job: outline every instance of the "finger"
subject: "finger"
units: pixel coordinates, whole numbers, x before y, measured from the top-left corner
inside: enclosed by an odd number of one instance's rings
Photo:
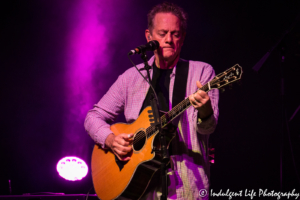
[[[194,98],[196,102],[201,103],[202,99],[201,95],[197,93],[196,92],[193,96],[193,98]]]
[[[115,154],[119,156],[120,157],[121,157],[126,155],[126,152],[121,151],[123,150],[118,149],[114,149]]]
[[[132,158],[130,157],[126,157],[121,160],[123,161],[128,161]]]
[[[128,147],[122,147],[120,150],[125,153],[128,153],[132,151],[132,147],[130,146]]]
[[[206,102],[209,98],[207,94],[203,91],[200,92],[199,90],[198,92],[194,94],[194,98],[197,102],[201,104],[205,104]]]
[[[126,148],[128,147],[124,148],[118,148],[114,149],[116,153],[120,156],[124,156],[131,152],[132,150],[132,148]]]
[[[131,144],[129,143],[131,142],[129,142],[125,140],[123,139],[125,138],[116,138],[115,143],[116,141],[116,145],[120,146],[124,146],[125,147]]]
[[[115,140],[116,141],[121,145],[123,146],[127,146],[132,144],[132,140],[133,134],[121,134],[117,136]]]
[[[134,134],[121,133],[123,134],[119,134],[118,136],[125,139],[131,138],[133,135]]]
[[[127,156],[129,152],[124,153],[124,152],[117,150],[114,151],[116,156],[117,156],[119,160],[123,161],[127,161],[130,160],[130,156]]]
[[[122,157],[115,153],[115,154],[119,160],[124,161],[129,161],[130,159],[130,157]]]
[[[129,134],[126,136],[130,139],[133,138],[134,134]]]
[[[123,160],[115,151],[114,155],[115,154],[119,160]]]
[[[132,146],[130,145],[124,145],[116,143],[116,146],[115,144],[114,149],[127,153],[131,151],[132,151]]]
[[[124,139],[128,142],[130,143],[128,144],[132,144],[134,136],[134,134],[127,134],[127,135]]]
[[[198,88],[202,88],[202,85],[199,80],[198,82],[197,80],[196,84]]]
[[[195,98],[198,100],[200,100],[200,98],[204,99],[208,99],[210,97],[208,95],[205,91],[199,90],[194,94],[196,94]]]
[[[131,141],[133,138],[134,134],[130,133],[132,134],[127,134],[123,133],[119,135],[119,137],[126,141]]]
[[[195,98],[195,94],[193,94],[189,96],[189,99],[191,103],[194,107],[199,105],[198,104],[198,103]]]
[[[199,97],[200,96],[195,93],[193,96],[193,98],[196,103],[196,104],[201,103],[201,98]]]

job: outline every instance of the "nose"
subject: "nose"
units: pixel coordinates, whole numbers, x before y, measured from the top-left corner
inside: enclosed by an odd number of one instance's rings
[[[170,31],[167,35],[166,33],[166,43],[167,43],[171,44],[173,41],[173,39],[171,34]]]

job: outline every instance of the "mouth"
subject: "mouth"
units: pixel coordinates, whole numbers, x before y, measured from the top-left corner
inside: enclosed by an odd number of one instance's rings
[[[175,49],[172,47],[163,47],[164,50],[168,50],[173,51]]]

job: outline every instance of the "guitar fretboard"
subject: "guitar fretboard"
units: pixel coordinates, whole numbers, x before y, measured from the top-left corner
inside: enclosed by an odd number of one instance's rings
[[[201,90],[208,92],[212,89],[218,89],[224,87],[224,86],[229,84],[240,79],[241,77],[242,72],[242,68],[237,64],[236,65],[228,69],[224,72],[219,74],[201,88],[196,91]],[[183,112],[191,106],[191,104],[189,100],[189,98],[186,98],[172,109],[166,113],[162,116],[161,117],[161,122],[162,128],[166,127],[166,126]],[[147,138],[151,137],[153,134],[158,132],[158,131],[155,126],[151,126],[146,129],[146,132]]]
[[[162,128],[166,127],[166,126],[182,113],[191,106],[191,104],[189,98],[186,98],[178,104],[172,109],[166,113],[162,116],[161,115],[161,120]],[[155,126],[151,126],[146,129],[147,138],[151,137],[153,134],[157,132],[156,128]],[[208,83],[196,91],[201,90],[202,90],[206,92],[210,91],[209,90],[208,84],[210,84],[211,83]]]

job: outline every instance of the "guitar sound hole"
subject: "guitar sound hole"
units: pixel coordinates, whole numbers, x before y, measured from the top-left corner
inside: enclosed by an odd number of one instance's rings
[[[146,140],[146,133],[143,131],[139,131],[135,136],[134,138],[133,147],[135,151],[138,151],[142,149],[145,144]]]

